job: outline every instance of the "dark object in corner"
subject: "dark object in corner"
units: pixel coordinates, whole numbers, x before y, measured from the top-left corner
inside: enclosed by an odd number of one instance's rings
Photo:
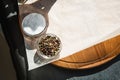
[[[19,15],[18,5],[17,0],[1,0],[0,3],[0,11],[1,9],[0,16],[0,21],[1,25],[5,38],[7,41],[10,51],[10,52],[12,59],[16,72],[16,73],[18,80],[26,80],[27,78],[27,71],[28,67],[27,62],[27,58],[25,49],[23,36],[20,29],[18,14]]]

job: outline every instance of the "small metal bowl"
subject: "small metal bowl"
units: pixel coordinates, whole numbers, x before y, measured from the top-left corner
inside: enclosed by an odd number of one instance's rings
[[[42,35],[37,41],[35,45],[37,49],[37,53],[39,56],[44,58],[45,59],[53,59],[59,57],[59,54],[61,50],[61,42],[59,38],[59,37],[56,36],[56,35],[49,33]]]
[[[26,45],[26,48],[29,49],[33,49],[36,47],[33,46],[35,41],[36,41],[36,39],[40,37],[42,35],[46,33],[48,26],[49,23],[48,20],[47,16],[41,13],[30,13],[25,16],[24,17],[22,21],[22,27],[21,27],[24,37]]]
[[[22,27],[24,34],[28,37],[32,37],[32,38],[41,36],[43,34],[46,32],[48,25],[48,23],[44,15],[37,13],[31,13],[26,16],[24,18],[22,22]]]

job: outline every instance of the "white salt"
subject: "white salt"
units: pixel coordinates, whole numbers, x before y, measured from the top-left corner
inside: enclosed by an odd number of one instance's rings
[[[23,19],[22,24],[22,25],[24,32],[30,35],[34,35],[38,34],[42,32],[46,26],[46,21],[43,15],[36,13],[32,13],[28,15]]]

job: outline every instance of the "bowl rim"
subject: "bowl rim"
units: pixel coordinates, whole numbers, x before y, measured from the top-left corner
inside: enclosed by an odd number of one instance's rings
[[[41,13],[35,12],[30,12],[32,13],[28,13],[23,19],[21,23],[23,33],[26,37],[35,38],[40,36],[44,34],[47,30],[49,24],[48,17],[45,15]],[[26,32],[24,29],[23,23],[24,19],[30,15],[32,14],[38,14],[44,18],[45,22],[45,26],[43,30],[39,33],[34,35],[32,35]]]

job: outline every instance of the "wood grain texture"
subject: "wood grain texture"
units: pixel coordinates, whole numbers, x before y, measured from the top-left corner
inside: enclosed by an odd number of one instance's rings
[[[70,56],[64,58],[60,60],[53,62],[52,64],[60,67],[74,69],[85,69],[95,67],[103,64],[111,60],[117,56],[120,52],[120,35],[118,36],[113,38],[100,43],[91,47],[76,53]]]

